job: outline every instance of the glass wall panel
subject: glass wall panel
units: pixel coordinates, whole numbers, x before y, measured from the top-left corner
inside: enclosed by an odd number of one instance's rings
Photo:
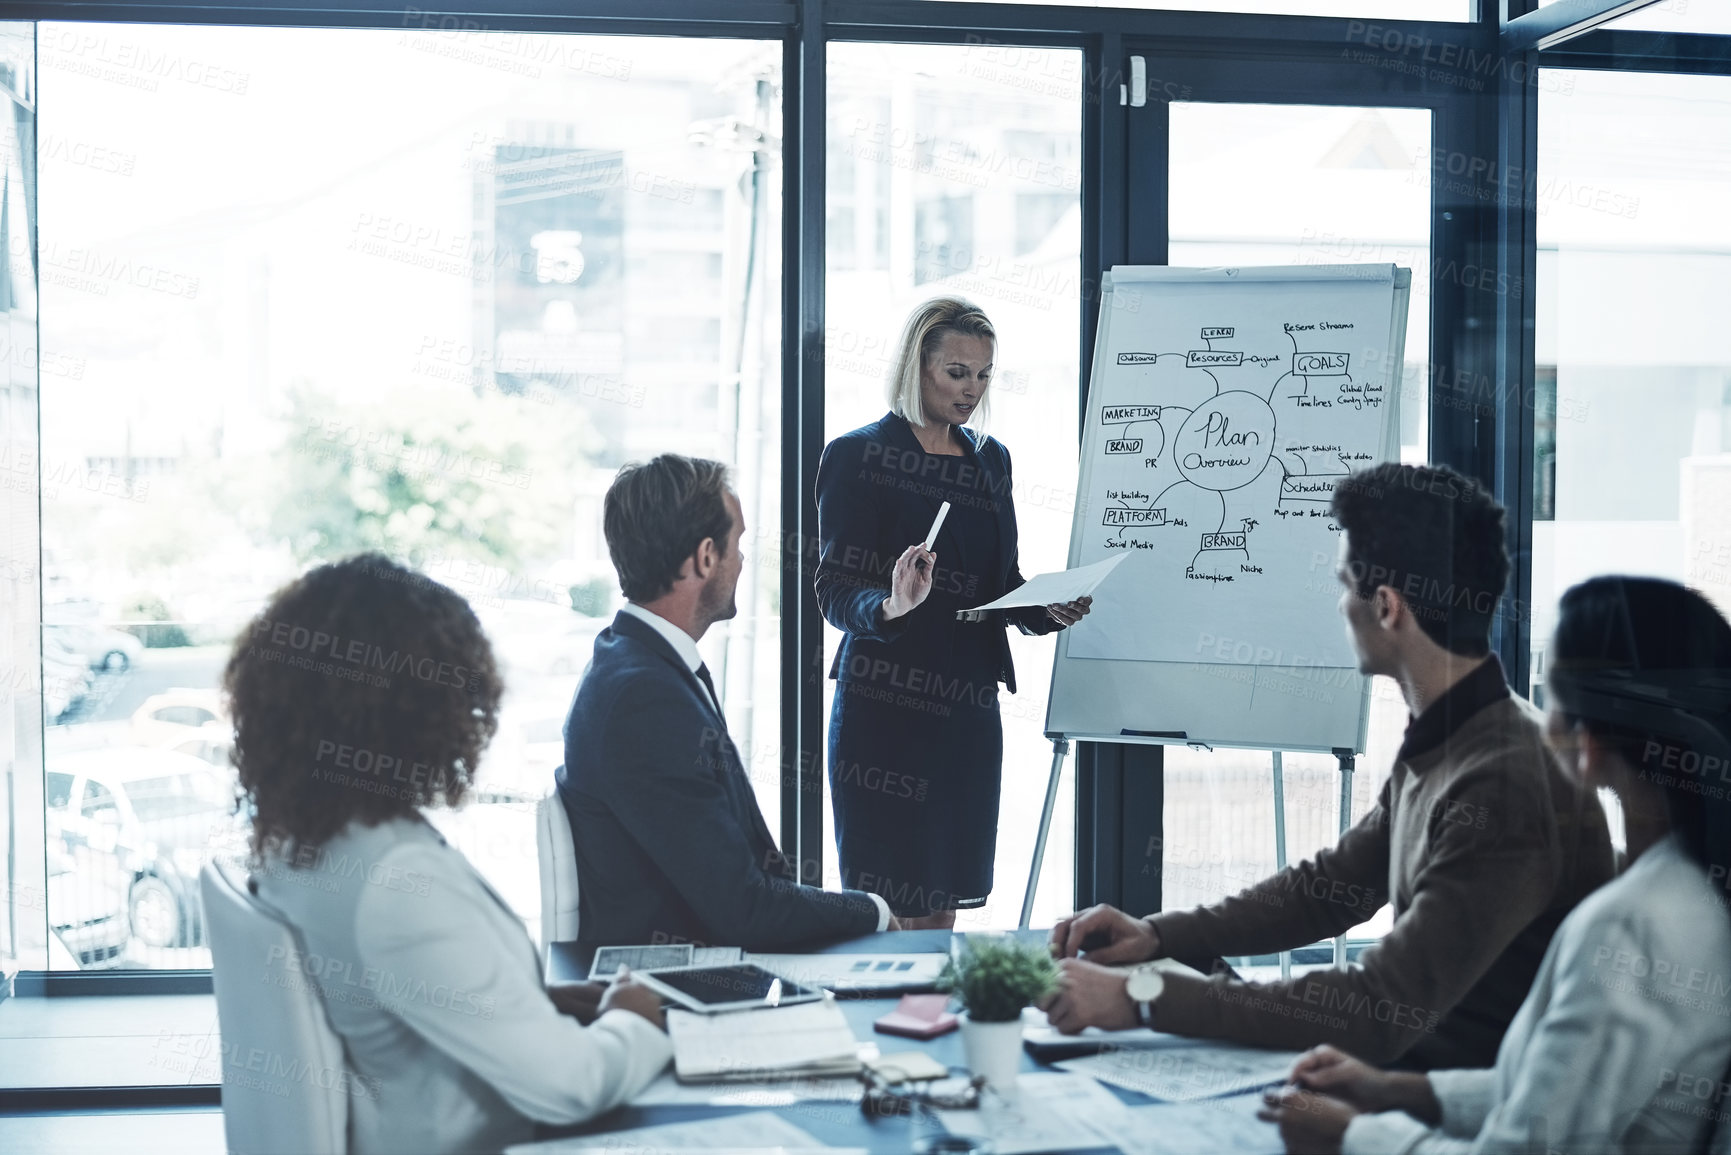
[[[1430,358],[1431,113],[1426,109],[1178,102],[1171,105],[1169,260],[1173,266],[1395,264],[1413,272],[1400,399],[1401,457],[1419,463],[1427,458]],[[1271,874],[1276,864],[1271,757],[1266,752],[1171,748],[1167,752],[1164,906],[1175,909],[1215,900]],[[1284,755],[1288,861],[1299,862],[1338,837],[1339,770],[1331,755]],[[1374,804],[1408,719],[1395,684],[1375,678],[1366,753],[1357,759],[1351,808],[1354,821]],[[1358,934],[1378,932],[1386,923],[1387,909]]]
[[[1013,458],[1013,498],[1023,575],[1064,568],[1078,473],[1077,395],[1080,315],[1081,54],[1077,51],[839,44],[829,48],[826,383],[826,438],[878,420],[888,409],[885,388],[902,323],[914,306],[936,295],[961,295],[980,305],[995,325],[998,343],[987,418],[972,421],[1003,443]],[[959,927],[1014,926],[1019,912],[1051,760],[1051,745],[1042,736],[1055,639],[1009,635],[1020,692],[998,696],[1005,746],[992,892],[986,907],[963,912]],[[1066,775],[1033,921],[1047,926],[1073,904],[1073,784]],[[831,884],[861,880],[841,877],[835,856],[825,853]],[[826,666],[841,636],[827,631]],[[825,821],[834,829],[826,779]],[[934,709],[954,709],[939,693]]]
[[[532,924],[539,916],[533,802],[551,789],[565,715],[595,639],[621,601],[601,532],[601,497],[620,463],[674,450],[731,462],[748,524],[739,616],[703,641],[742,747],[773,743],[779,727],[779,44],[461,32],[434,23],[392,31],[43,24],[44,364],[57,367],[43,396],[45,646],[91,675],[89,687],[55,708],[48,734],[49,821],[88,894],[118,892],[131,920],[124,966],[207,966],[192,881],[208,854],[233,842],[230,724],[215,688],[234,633],[277,587],[312,564],[375,548],[419,568],[471,600],[503,661],[509,692],[474,802],[436,820]],[[774,761],[755,767],[759,798],[774,826],[780,786]]]
[[[80,902],[62,858],[45,859],[42,814],[42,723],[44,712],[62,706],[89,676],[83,667],[45,660],[40,645],[38,393],[36,239],[35,27],[27,22],[0,22],[0,80],[6,114],[0,118],[0,229],[6,248],[0,255],[0,527],[0,743],[0,970],[42,968],[52,954],[57,963],[101,962],[116,953],[125,931],[110,902]],[[56,916],[51,933],[48,909],[52,894]]]
[[[1555,82],[1540,85],[1538,167],[1530,192],[1537,212],[1535,520],[1533,528],[1533,679],[1539,686],[1558,596],[1586,577],[1607,573],[1652,574],[1686,582],[1731,612],[1731,326],[1731,216],[1731,78],[1626,72],[1550,70]]]

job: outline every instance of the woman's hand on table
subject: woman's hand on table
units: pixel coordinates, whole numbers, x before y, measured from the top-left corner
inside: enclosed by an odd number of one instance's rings
[[[1049,604],[1045,608],[1047,614],[1053,621],[1066,628],[1077,623],[1090,612],[1092,601],[1091,594],[1070,602]]]
[[[884,621],[894,620],[910,612],[924,602],[931,591],[935,569],[936,555],[920,543],[908,547],[897,560],[894,569],[890,594],[881,605]]]
[[[627,969],[620,968],[601,999],[599,1009],[601,1013],[616,1009],[629,1011],[643,1017],[658,1029],[666,1030],[666,1023],[660,995],[635,980]]]
[[[1363,1114],[1397,1110],[1405,1112],[1433,1126],[1441,1124],[1441,1110],[1427,1079],[1422,1073],[1381,1070],[1326,1043],[1312,1048],[1298,1059],[1289,1077],[1291,1083],[1301,1089],[1323,1094],[1346,1103]]]
[[[1259,1119],[1276,1124],[1288,1155],[1339,1155],[1348,1125],[1360,1112],[1352,1106],[1336,1098],[1289,1085],[1264,1093],[1263,1105],[1257,1112]]]
[[[580,1023],[587,1025],[598,1017],[600,1001],[608,988],[600,982],[553,982],[546,985],[547,993],[559,1013],[577,1018]]]
[[[1312,1091],[1338,1099],[1364,1112],[1375,1112],[1388,1109],[1394,1105],[1386,1101],[1385,1088],[1386,1077],[1383,1072],[1330,1045],[1317,1045],[1306,1052],[1297,1060],[1289,1077],[1291,1083],[1300,1089]]]

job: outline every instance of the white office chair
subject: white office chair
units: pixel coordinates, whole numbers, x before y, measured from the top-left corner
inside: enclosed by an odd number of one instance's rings
[[[536,838],[539,863],[541,927],[540,943],[543,967],[546,963],[549,942],[576,940],[579,930],[579,886],[573,834],[561,797],[556,792],[538,802],[536,814]]]
[[[299,935],[279,913],[252,894],[248,879],[236,880],[229,870],[212,861],[201,872],[204,923],[211,952],[222,1048],[222,1104],[227,1148],[231,1155],[345,1155],[347,1142],[349,1076],[342,1044],[330,1025],[313,979],[292,961],[305,957]]]

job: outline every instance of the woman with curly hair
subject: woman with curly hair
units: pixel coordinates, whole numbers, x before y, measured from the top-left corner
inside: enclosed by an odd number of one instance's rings
[[[237,731],[234,758],[251,819],[255,892],[299,930],[305,949],[266,981],[309,985],[319,993],[361,1094],[351,1098],[350,1152],[493,1152],[531,1137],[533,1122],[574,1124],[630,1099],[660,1072],[671,1056],[657,997],[628,978],[608,988],[544,988],[537,953],[520,920],[468,862],[422,817],[424,808],[461,804],[496,725],[502,684],[489,644],[467,602],[450,590],[375,553],[315,568],[279,592],[238,639],[223,677]]]

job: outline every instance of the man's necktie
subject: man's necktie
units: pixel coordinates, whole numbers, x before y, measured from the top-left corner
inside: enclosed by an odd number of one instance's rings
[[[713,705],[718,715],[722,718],[724,731],[726,727],[725,716],[720,707],[718,695],[706,664],[701,662],[696,672],[698,677],[708,691]]]

